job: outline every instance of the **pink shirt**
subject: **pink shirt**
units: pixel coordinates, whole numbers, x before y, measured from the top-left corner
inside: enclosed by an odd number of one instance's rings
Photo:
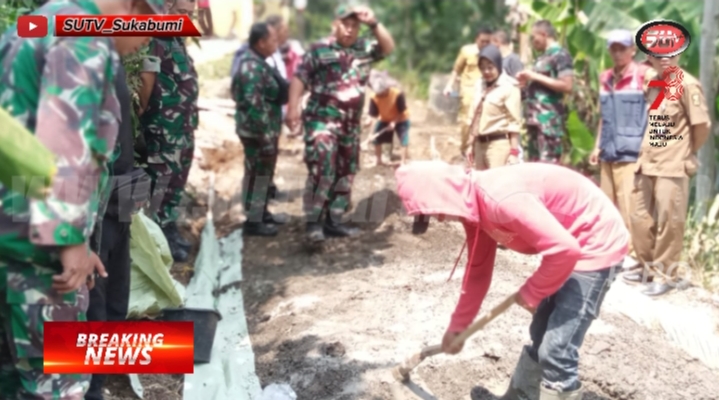
[[[529,306],[536,306],[544,299],[557,291],[573,271],[592,271],[604,269],[620,263],[627,253],[629,234],[617,209],[603,192],[591,181],[573,170],[560,166],[541,163],[525,163],[481,171],[470,171],[441,162],[413,162],[398,169],[396,173],[399,195],[409,215],[435,215],[442,214],[461,218],[465,230],[469,254],[459,301],[451,320],[449,329],[456,332],[464,330],[475,318],[490,286],[498,243],[523,254],[542,254],[542,263],[518,291]]]

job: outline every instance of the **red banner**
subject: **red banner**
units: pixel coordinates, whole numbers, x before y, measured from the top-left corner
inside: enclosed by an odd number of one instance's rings
[[[44,322],[44,374],[182,374],[194,372],[194,335],[192,322],[172,322],[129,321],[125,322]]]
[[[105,15],[101,16],[91,15],[55,15],[55,36],[62,37],[93,36],[112,36],[137,37],[141,36],[156,37],[197,37],[202,36],[197,28],[188,16],[184,15],[135,15],[117,16]]]

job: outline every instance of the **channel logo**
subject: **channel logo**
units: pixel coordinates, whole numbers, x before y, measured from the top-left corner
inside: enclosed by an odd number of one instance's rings
[[[47,36],[48,32],[48,20],[46,16],[38,15],[26,15],[18,17],[17,26],[18,36],[24,38],[39,38]]]

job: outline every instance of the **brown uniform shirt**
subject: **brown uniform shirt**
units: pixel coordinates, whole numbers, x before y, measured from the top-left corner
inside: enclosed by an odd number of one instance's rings
[[[484,88],[484,82],[477,82],[475,96],[479,98],[475,101],[474,110],[474,127],[470,133],[472,136],[493,134],[498,133],[519,133],[522,115],[521,114],[521,91],[518,86],[518,81],[503,73],[492,88]]]
[[[677,178],[694,175],[698,167],[698,162],[692,148],[699,148],[707,137],[697,138],[692,133],[692,128],[704,124],[711,124],[704,95],[699,81],[682,69],[683,75],[683,96],[677,100],[663,99],[657,110],[649,110],[649,119],[637,162],[636,172],[650,176],[673,177]],[[654,69],[650,69],[645,76],[644,86],[648,104],[652,104],[659,92],[660,88],[648,88],[648,83],[652,80],[661,79]]]
[[[479,47],[473,43],[462,47],[455,62],[453,70],[460,78],[460,94],[462,97],[471,96],[476,82],[481,76],[478,66]]]

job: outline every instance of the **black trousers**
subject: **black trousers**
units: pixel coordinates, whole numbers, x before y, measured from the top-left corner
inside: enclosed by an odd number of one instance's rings
[[[97,277],[95,287],[90,291],[90,299],[87,315],[88,321],[124,321],[128,312],[130,283],[130,222],[118,222],[118,218],[106,215],[102,222],[100,249],[99,257],[104,265],[108,274],[107,278]],[[107,375],[93,375],[89,389],[85,396],[85,400],[103,400],[102,390]]]

